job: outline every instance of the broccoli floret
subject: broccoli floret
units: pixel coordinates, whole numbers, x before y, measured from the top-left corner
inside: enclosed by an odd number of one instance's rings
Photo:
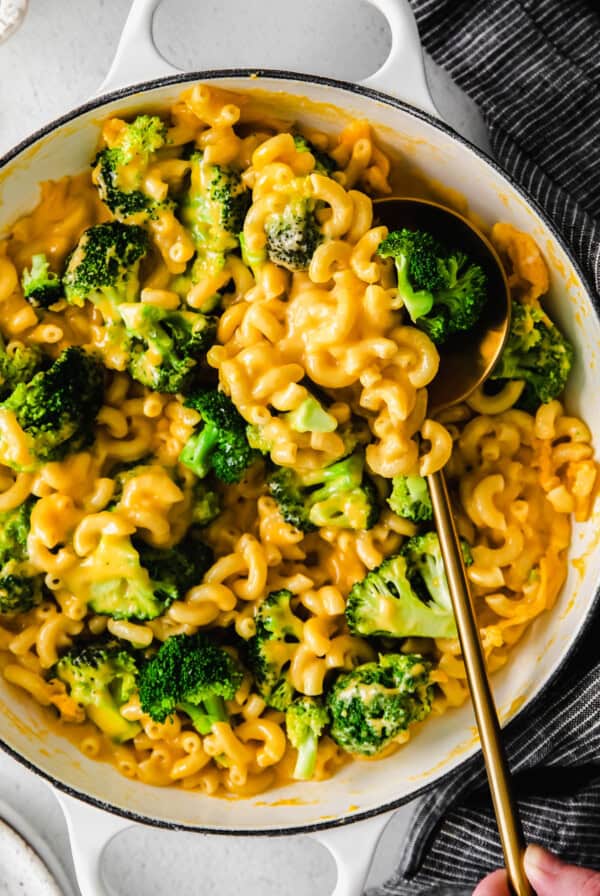
[[[27,541],[29,535],[31,512],[35,503],[34,498],[28,498],[25,502],[15,508],[0,513],[0,568],[4,568],[6,564],[10,562],[19,563],[28,560]]]
[[[13,441],[0,437],[0,462],[19,470],[34,470],[47,461],[61,460],[67,454],[81,450],[92,443],[94,422],[103,401],[103,366],[94,356],[77,347],[68,347],[48,370],[37,373],[29,383],[20,383],[5,401],[0,404],[0,412],[11,412],[25,435],[28,457],[23,456],[20,444],[16,453]]]
[[[20,576],[11,574],[5,575],[0,573],[0,615],[4,614],[25,613],[41,602],[42,596],[42,576]]]
[[[442,343],[454,334],[471,329],[480,317],[487,298],[487,280],[483,268],[478,264],[471,262],[465,254],[445,248],[431,234],[421,231],[412,231],[405,228],[389,234],[379,246],[378,253],[382,258],[394,258],[398,281],[398,293],[413,322],[427,333],[436,344]]]
[[[190,189],[182,205],[182,219],[189,229],[195,244],[199,252],[225,253],[235,249],[239,246],[238,234],[242,230],[245,217],[251,203],[251,193],[242,180],[239,172],[230,167],[206,163],[201,152],[191,155],[191,182]]]
[[[403,518],[415,522],[430,521],[433,517],[433,511],[427,483],[424,477],[417,475],[405,476],[401,475],[393,478],[393,487],[392,492],[387,501],[394,513]]]
[[[125,189],[120,187],[122,171],[126,166],[124,155],[120,149],[103,149],[95,158],[93,164],[94,171],[93,176],[101,198],[106,204],[117,220],[122,221],[135,221],[142,223],[147,219],[153,207],[152,199],[138,188],[132,189]],[[140,183],[140,179],[136,178],[133,183]]]
[[[39,347],[16,343],[7,350],[4,341],[0,335],[0,400],[5,398],[21,383],[27,383],[46,365],[44,355]]]
[[[248,657],[255,679],[257,689],[268,705],[281,711],[285,711],[295,696],[294,688],[289,678],[288,670],[298,643],[302,640],[303,623],[294,613],[291,606],[292,593],[285,589],[269,593],[258,607],[255,620],[257,633],[248,641]]]
[[[257,454],[248,443],[246,435],[246,424],[229,397],[217,390],[205,390],[196,392],[187,398],[185,405],[201,413],[202,421],[186,443],[180,456],[180,461],[203,480],[212,470],[221,481],[230,484],[240,481],[246,469],[256,460]]]
[[[380,566],[369,572],[363,580],[354,584],[350,592],[346,607],[346,616],[349,628],[355,634],[363,636],[384,636],[396,638],[413,637],[429,637],[436,638],[456,636],[456,626],[444,576],[444,589],[436,587],[430,595],[431,602],[417,594],[409,577],[407,558],[400,554],[386,559]]]
[[[427,599],[436,600],[452,612],[452,604],[449,590],[438,535],[433,531],[420,535],[413,536],[401,547],[401,554],[406,558],[408,569],[408,576],[415,590]],[[469,544],[461,537],[460,542],[465,567],[471,565],[473,560]]]
[[[131,123],[122,122],[123,126],[120,132],[117,144],[124,154],[128,163],[135,159],[150,160],[151,156],[165,145],[167,129],[165,124],[158,116],[143,114],[137,116]]]
[[[24,296],[32,306],[46,308],[56,303],[61,297],[63,293],[63,288],[60,276],[51,270],[46,255],[42,253],[32,256],[30,269],[24,269],[21,282]]]
[[[129,700],[136,688],[137,668],[135,658],[116,641],[101,641],[82,647],[74,648],[61,658],[55,666],[54,673],[67,687],[71,697],[84,708],[88,717],[115,742],[120,743],[130,740],[142,730],[138,722],[127,721],[120,713],[120,708]]]
[[[246,428],[246,437],[249,445],[253,449],[264,455],[268,455],[271,451],[273,447],[273,442],[265,436],[265,426],[258,424],[249,424]]]
[[[203,481],[200,480],[195,483],[193,490],[192,517],[192,524],[199,526],[206,526],[216,518],[221,512],[221,502],[218,494],[214,491]]]
[[[370,529],[379,517],[379,499],[376,491],[369,479],[364,476],[364,458],[361,452],[357,452],[322,469],[299,471],[289,468],[280,468],[269,477],[268,486],[285,521],[302,531],[307,532],[326,526],[354,529]]]
[[[298,152],[309,152],[315,158],[315,171],[330,177],[338,168],[337,163],[325,152],[316,148],[308,139],[301,135],[294,135],[294,141],[295,147]]]
[[[163,549],[151,546],[139,539],[135,539],[133,543],[139,555],[141,565],[146,569],[151,579],[155,597],[166,606],[183,597],[188,590],[201,582],[204,575],[214,561],[214,555],[212,549],[197,537],[195,532],[192,528],[183,540],[174,547]]]
[[[286,712],[286,728],[288,739],[293,747],[297,750],[298,754],[293,776],[296,780],[310,780],[313,776],[316,764],[318,743],[323,730],[328,723],[328,714],[326,709],[320,701],[309,697],[300,697],[290,704]]]
[[[430,684],[430,673],[431,665],[418,655],[412,654],[401,655],[388,654],[380,656],[379,662],[370,662],[357,667],[351,672],[340,675],[327,695],[326,704],[331,720],[330,735],[343,749],[351,753],[373,755],[379,752],[414,723],[422,720],[430,713],[433,697],[433,689]]]
[[[313,255],[323,236],[315,212],[315,200],[299,196],[291,199],[281,212],[275,212],[267,216],[265,226],[267,255],[272,262],[291,271],[307,270]]]
[[[149,573],[140,563],[140,556],[128,536],[120,536],[103,533],[96,548],[80,565],[78,570],[65,570],[63,581],[66,587],[86,600],[90,611],[103,615],[109,615],[116,619],[148,620],[159,616],[174,598],[163,591],[159,595],[155,593]]]
[[[200,582],[213,559],[212,550],[190,535],[175,547],[167,549],[153,548],[138,538],[133,543],[129,536],[115,535],[104,532],[95,550],[75,570],[66,570],[63,579],[67,588],[87,599],[90,610],[97,614],[109,615],[116,619],[150,620],[160,615],[176,600],[181,599],[189,589]]]
[[[354,453],[357,448],[363,448],[372,440],[372,435],[367,420],[357,416],[352,416],[346,421],[338,425],[336,433],[342,440],[344,445],[344,455],[348,455]]]
[[[156,116],[140,115],[131,123],[122,122],[118,137],[113,146],[99,152],[93,163],[93,179],[98,187],[101,198],[118,220],[141,224],[145,222],[159,203],[144,192],[144,182],[149,165],[153,161],[155,153],[165,144],[166,134],[166,125]]]
[[[303,433],[308,432],[332,432],[336,430],[338,423],[337,419],[327,412],[320,403],[313,396],[309,396],[294,410],[283,415],[293,430]]]
[[[118,309],[125,326],[129,344],[129,372],[134,379],[155,391],[166,393],[186,392],[192,385],[208,349],[214,341],[216,334],[216,319],[193,311],[174,311],[143,303],[121,305]]]
[[[21,505],[13,509],[0,513],[0,614],[22,613],[27,611],[40,602],[42,595],[42,575],[35,573],[30,563],[27,543],[30,527],[30,519],[35,500],[30,497]]]
[[[532,305],[524,305],[513,301],[510,331],[499,361],[489,379],[519,379],[525,381],[525,388],[519,400],[519,407],[534,412],[540,405],[551,401],[561,394],[566,384],[573,363],[574,353],[571,345],[556,326],[542,310]]]
[[[224,701],[233,699],[241,683],[243,676],[242,670],[229,653],[209,642],[204,634],[174,636],[167,639],[153,658],[142,667],[139,680],[139,695],[141,707],[155,721],[161,723],[177,709],[188,714],[196,730],[202,734],[208,734],[215,722],[229,720]]]
[[[83,233],[69,260],[64,278],[66,299],[72,304],[82,306],[86,300],[99,305],[105,319],[116,320],[114,305],[138,301],[140,292],[139,269],[141,261],[147,252],[149,244],[147,234],[141,227],[122,224],[116,220],[91,227]]]
[[[186,296],[192,287],[208,279],[212,279],[224,270],[227,255],[239,247],[239,234],[243,227],[245,217],[252,200],[251,192],[246,186],[237,170],[228,166],[217,165],[206,162],[203,153],[195,151],[190,158],[191,170],[190,188],[182,204],[181,213],[183,222],[188,228],[196,249],[196,255],[186,274],[176,279],[174,287],[179,294]],[[220,304],[222,297],[218,292],[208,298],[201,310],[205,312],[213,310]]]

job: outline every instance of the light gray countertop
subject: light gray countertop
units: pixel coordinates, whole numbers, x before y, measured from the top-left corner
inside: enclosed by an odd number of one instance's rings
[[[386,22],[368,3],[357,0],[304,0],[301,14],[293,0],[164,0],[155,17],[155,32],[160,49],[169,61],[183,68],[222,68],[243,65],[304,71],[355,80],[374,72],[387,56],[391,40]],[[326,896],[333,890],[335,875],[333,862],[323,848],[306,838],[241,839],[166,832],[136,826],[115,839],[108,849],[105,863],[107,879],[115,896],[153,896],[205,894],[261,896]],[[30,0],[29,12],[21,28],[0,47],[0,155],[37,128],[92,96],[107,72],[129,5],[128,0]],[[46,783],[0,751],[0,798],[16,809],[49,844],[72,880],[73,876],[66,826],[59,805]],[[436,105],[447,121],[482,144],[485,140],[484,130],[472,106],[441,71],[427,59],[427,72]],[[369,878],[369,886],[382,881],[392,872],[410,813],[409,806],[396,814],[381,840]]]

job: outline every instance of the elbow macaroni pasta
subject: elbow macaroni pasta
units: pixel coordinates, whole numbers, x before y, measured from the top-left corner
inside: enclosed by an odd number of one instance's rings
[[[572,521],[589,518],[598,475],[588,428],[555,400],[533,415],[514,409],[523,385],[513,381],[492,397],[480,391],[434,420],[427,416],[427,387],[437,373],[439,357],[427,335],[406,324],[388,268],[375,255],[387,228],[375,225],[371,197],[390,193],[390,163],[367,122],[353,122],[336,138],[311,130],[310,140],[334,159],[339,169],[329,176],[317,170],[313,153],[299,151],[285,121],[260,117],[252,98],[197,84],[171,110],[167,155],[147,169],[143,188],[159,202],[181,186],[190,168],[181,148],[192,142],[212,164],[237,164],[253,197],[243,230],[248,251],[259,252],[266,246],[265,221],[299,189],[315,206],[325,239],[317,248],[307,271],[287,271],[269,261],[254,269],[233,253],[222,270],[192,287],[186,299],[191,308],[200,308],[217,290],[226,289],[216,342],[207,361],[247,422],[261,426],[275,464],[315,469],[345,456],[346,448],[340,434],[296,432],[281,413],[297,409],[307,396],[306,378],[336,395],[330,412],[341,425],[354,413],[364,420],[367,468],[377,477],[431,473],[446,466],[461,533],[471,542],[474,561],[469,574],[489,670],[501,667],[533,618],[552,607],[565,576]],[[303,632],[297,643],[285,645],[292,683],[300,694],[321,695],[328,675],[376,658],[372,644],[349,633],[343,612],[351,586],[398,549],[417,527],[387,510],[369,532],[326,528],[305,535],[282,520],[259,467],[252,468],[240,484],[222,489],[222,513],[204,531],[217,559],[202,579],[160,616],[143,624],[93,614],[88,607],[89,587],[104,575],[97,552],[102,538],[114,547],[134,533],[158,549],[178,543],[190,525],[195,478],[177,459],[200,417],[177,396],[157,394],[129,380],[121,345],[112,345],[96,309],[59,303],[46,313],[32,308],[21,294],[20,274],[37,252],[60,264],[88,226],[110,219],[87,173],[42,185],[39,206],[17,222],[0,248],[0,324],[7,341],[41,345],[53,357],[69,344],[99,350],[110,373],[93,446],[28,474],[0,467],[0,513],[35,498],[28,544],[31,566],[45,576],[45,600],[27,613],[0,617],[0,656],[4,677],[59,716],[62,729],[88,757],[112,762],[125,775],[155,786],[176,786],[205,793],[248,797],[291,778],[295,753],[285,737],[284,715],[268,708],[247,675],[229,707],[231,722],[216,723],[209,735],[199,735],[181,712],[159,725],[143,713],[136,695],[121,710],[141,731],[127,744],[115,745],[95,726],[50,672],[61,653],[79,638],[107,632],[140,650],[150,650],[173,634],[230,627],[245,641],[255,633],[255,609],[270,590],[290,589]],[[169,285],[195,252],[189,233],[169,208],[162,208],[149,226],[155,251],[142,283],[141,302],[173,310],[183,301]],[[496,224],[491,235],[508,266],[511,286],[518,299],[535,304],[548,288],[548,270],[532,238],[505,224]],[[469,695],[458,640],[404,642],[433,659],[437,713],[461,704]],[[329,778],[349,757],[327,735],[320,740],[314,778]],[[13,418],[0,410],[0,430],[18,460],[28,453]],[[116,488],[115,465],[137,463],[136,475]],[[112,146],[123,124],[113,119],[103,127],[103,145]]]

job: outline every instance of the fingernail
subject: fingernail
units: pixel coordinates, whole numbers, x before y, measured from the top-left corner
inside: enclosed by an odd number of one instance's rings
[[[554,867],[555,861],[553,856],[540,846],[534,844],[528,846],[525,853],[524,863],[526,872],[528,876],[537,875],[552,875],[554,872]]]

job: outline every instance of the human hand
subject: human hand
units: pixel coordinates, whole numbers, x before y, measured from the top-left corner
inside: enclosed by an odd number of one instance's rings
[[[590,870],[566,864],[539,846],[528,846],[525,855],[525,870],[528,878],[538,896],[589,896],[600,896],[600,873]],[[472,896],[510,896],[506,871],[499,870],[489,875],[479,883]]]

